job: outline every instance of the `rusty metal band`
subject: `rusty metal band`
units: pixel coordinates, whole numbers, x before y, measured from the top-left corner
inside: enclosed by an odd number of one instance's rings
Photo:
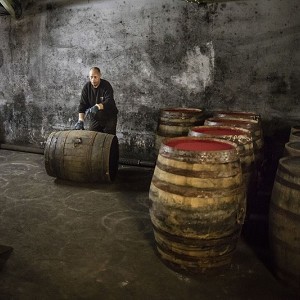
[[[291,219],[293,221],[300,222],[300,210],[298,215],[295,213],[282,208],[276,205],[271,201],[270,204],[270,212],[272,212],[285,218],[286,219]],[[300,227],[300,224],[299,225]]]
[[[105,134],[102,145],[102,161],[101,159],[102,167],[101,169],[102,173],[102,178],[104,179],[109,175],[110,178],[110,174],[108,174],[107,175],[107,171],[109,171],[109,165],[108,167],[106,170],[106,165],[107,167],[106,163],[110,164],[109,163],[109,160],[106,160],[106,156],[105,158],[106,153],[105,149],[108,149],[105,146],[108,139],[110,135],[106,133]]]
[[[275,182],[277,182],[287,187],[295,190],[300,191],[300,184],[295,183],[287,180],[281,177],[278,173],[278,171],[275,178]]]
[[[62,172],[63,160],[65,160],[61,157],[64,155],[64,150],[62,146],[61,148],[61,141],[60,139],[62,135],[65,140],[66,138],[64,135],[65,131],[61,131],[56,133],[56,139],[54,143],[54,156],[55,158],[53,162],[53,166],[55,171],[56,177],[58,177],[63,178]]]
[[[213,198],[227,197],[240,195],[243,191],[243,186],[240,185],[229,188],[224,189],[218,188],[199,188],[188,186],[180,186],[172,184],[168,182],[163,182],[154,176],[153,175],[152,183],[155,187],[161,190],[166,192],[184,197],[193,197],[204,198],[206,197]],[[150,188],[150,196],[153,194]]]
[[[87,168],[89,171],[89,176],[93,176],[94,174],[93,167],[95,162],[92,159],[93,147],[95,139],[98,133],[96,132],[94,132],[91,138],[88,143],[87,143],[89,147],[88,146],[88,151],[86,151],[86,162],[88,162],[88,164]]]
[[[157,241],[156,245],[160,251],[161,250],[164,253],[168,255],[172,258],[176,258],[175,261],[179,259],[186,262],[197,262],[194,267],[201,268],[201,266],[199,266],[199,262],[202,262],[203,266],[208,265],[211,267],[213,266],[213,263],[218,263],[225,261],[225,262],[229,262],[235,250],[234,246],[232,250],[225,253],[222,253],[222,255],[212,255],[208,257],[195,256],[187,255],[180,253],[175,252],[166,245],[163,243],[158,243]],[[200,248],[199,253],[201,253],[201,249]]]
[[[278,165],[277,174],[280,172],[282,172],[288,174],[288,175],[299,179],[300,177],[300,172],[298,173],[294,172],[288,168],[284,166],[282,161],[280,160]],[[293,159],[293,157],[288,157],[290,158],[286,158],[289,159]]]
[[[217,179],[221,179],[225,177],[226,176],[220,177],[220,169],[216,169],[215,171],[203,171],[205,170],[200,171],[196,171],[185,169],[169,166],[164,164],[159,161],[156,162],[156,167],[165,172],[170,173],[170,176],[175,175],[183,176],[186,177],[203,178],[207,179],[210,178]],[[241,173],[241,169],[240,169],[238,164],[236,164],[236,169],[232,164],[232,168],[228,172],[226,178],[235,176]]]
[[[45,148],[44,153],[45,160],[45,164],[48,175],[53,176],[55,176],[52,166],[51,161],[52,161],[50,153],[51,152],[51,148],[53,137],[54,139],[55,132],[52,132],[48,137]]]
[[[270,233],[270,239],[273,246],[272,246],[273,248],[277,246],[276,245],[281,247],[282,249],[289,250],[291,252],[293,252],[299,255],[300,251],[300,247],[295,246],[288,243],[280,239],[276,236],[274,235],[272,231]]]
[[[209,238],[205,239],[201,238],[194,238],[175,235],[160,229],[156,226],[155,226],[152,221],[153,230],[157,232],[161,235],[165,237],[166,237],[167,240],[172,241],[177,243],[190,244],[195,246],[199,246],[204,248],[207,247],[215,246],[226,245],[229,243],[235,242],[239,239],[240,233],[240,227],[237,227],[237,230],[233,231],[231,235],[223,237],[217,238]]]

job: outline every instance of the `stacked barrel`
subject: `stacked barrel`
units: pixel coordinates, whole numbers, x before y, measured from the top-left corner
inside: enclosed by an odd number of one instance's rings
[[[151,205],[150,212],[158,253],[167,264],[177,269],[194,272],[204,272],[228,266],[232,258],[244,221],[247,204],[246,198],[258,165],[263,162],[263,139],[260,116],[254,113],[246,112],[216,112],[213,118],[204,119],[203,110],[191,109],[172,108],[161,111],[156,138],[156,146],[159,150],[155,169],[150,188],[149,196]],[[170,120],[172,113],[175,119]]]
[[[300,156],[300,126],[296,126],[296,125],[291,127],[290,135],[289,140],[290,141],[285,144],[284,155],[287,156]]]
[[[296,125],[292,126],[291,128],[289,140],[290,141],[299,141],[300,139],[300,126]]]
[[[158,153],[162,140],[166,138],[178,137],[183,136],[187,136],[189,131],[190,127],[199,125],[203,125],[204,119],[204,110],[197,108],[187,108],[176,107],[172,108],[166,108],[160,110],[158,124],[156,132],[155,143],[155,148]]]
[[[201,273],[216,270],[228,266],[234,254],[246,213],[254,195],[259,187],[259,177],[264,160],[264,140],[260,115],[252,112],[231,111],[227,112],[216,112],[202,123],[203,115],[193,115],[198,110],[192,109],[184,110],[174,108],[161,113],[157,134],[157,149],[159,149],[156,165],[149,192],[150,204],[150,214],[158,252],[165,263],[173,268],[194,273]],[[269,206],[269,217],[268,221],[270,249],[273,260],[274,272],[280,279],[294,286],[299,286],[300,276],[300,125],[291,127],[289,140],[285,145],[284,156],[279,161]],[[167,120],[173,115],[175,120]]]
[[[256,167],[260,168],[264,158],[264,153],[263,148],[264,144],[263,135],[260,116],[258,114],[250,112],[216,112],[212,118],[206,119],[204,125],[217,126],[230,126],[242,128],[247,129],[251,132],[253,141],[254,152],[255,158]]]
[[[219,138],[231,141],[237,145],[237,150],[240,157],[243,177],[244,182],[248,187],[254,167],[254,157],[253,142],[252,135],[250,131],[246,129],[226,126],[199,126],[197,127],[192,127],[189,132],[189,136],[200,137],[206,137]]]
[[[269,216],[269,235],[271,254],[273,261],[274,273],[284,282],[289,285],[300,289],[299,285],[300,279],[300,190],[300,126],[293,126],[291,129],[289,140],[285,145],[284,157],[280,158],[273,187],[270,205]]]
[[[247,215],[249,216],[254,213],[256,213],[262,205],[260,202],[259,197],[257,193],[259,189],[262,184],[262,169],[264,158],[264,141],[262,128],[261,119],[260,115],[254,112],[223,111],[219,111],[214,113],[213,117],[209,118],[205,120],[204,125],[213,126],[231,126],[237,128],[241,128],[246,129],[250,131],[253,143],[254,159],[254,166],[251,170],[251,175],[250,179],[247,183]]]

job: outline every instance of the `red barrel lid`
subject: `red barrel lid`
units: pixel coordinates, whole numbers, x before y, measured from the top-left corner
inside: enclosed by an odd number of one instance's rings
[[[235,128],[224,127],[220,126],[221,127],[213,126],[198,126],[200,127],[195,127],[191,128],[191,131],[198,133],[208,134],[213,135],[221,135],[219,136],[226,135],[230,136],[235,135],[245,135],[245,131]]]
[[[235,149],[234,145],[224,141],[224,142],[214,139],[200,139],[189,137],[185,137],[187,138],[173,138],[166,141],[165,144],[167,146],[178,150],[187,151],[215,151],[230,150]]]

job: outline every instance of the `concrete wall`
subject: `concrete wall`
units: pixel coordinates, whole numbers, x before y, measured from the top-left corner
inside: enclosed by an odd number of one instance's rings
[[[299,5],[297,0],[239,1],[205,5],[199,5],[181,0],[62,1],[24,1],[22,18],[16,21],[7,16],[0,16],[0,142],[30,145],[38,145],[44,141],[51,131],[72,129],[77,119],[77,108],[82,86],[86,82],[89,68],[96,65],[102,69],[103,77],[112,83],[119,114],[117,133],[121,147],[121,156],[152,160],[154,156],[153,149],[159,109],[172,106],[198,107],[208,111],[221,109],[256,111],[263,117],[265,136],[275,137],[278,131],[300,122],[299,80],[300,76],[299,57]]]

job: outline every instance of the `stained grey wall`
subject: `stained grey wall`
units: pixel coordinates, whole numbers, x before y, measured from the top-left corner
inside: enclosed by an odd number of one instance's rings
[[[45,140],[51,131],[72,129],[77,119],[77,108],[82,86],[86,82],[89,68],[96,65],[101,67],[104,78],[110,81],[114,88],[116,102],[120,112],[117,130],[123,156],[145,159],[153,158],[153,149],[159,109],[172,106],[181,106],[203,108],[208,112],[218,109],[256,111],[263,116],[265,136],[276,136],[278,130],[300,122],[299,80],[300,76],[299,57],[299,6],[297,0],[241,1],[204,5],[188,3],[182,0],[62,1],[24,1],[22,18],[16,21],[7,16],[0,16],[0,141],[8,143],[38,145]]]

